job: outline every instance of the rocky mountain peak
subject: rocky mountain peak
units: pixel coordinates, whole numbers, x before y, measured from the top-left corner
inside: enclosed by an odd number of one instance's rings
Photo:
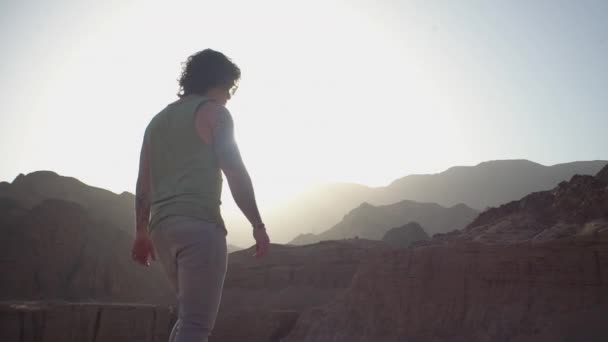
[[[469,225],[464,230],[435,236],[434,241],[471,240],[496,243],[507,243],[520,242],[528,240],[539,241],[551,240],[557,238],[578,236],[608,232],[608,188],[602,178],[604,168],[597,176],[575,175],[568,181],[564,181],[552,190],[532,193],[517,201],[513,201],[495,208],[491,208],[483,212]]]

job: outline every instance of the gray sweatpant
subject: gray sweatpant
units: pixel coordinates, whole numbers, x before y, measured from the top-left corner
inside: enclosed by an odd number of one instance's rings
[[[178,318],[171,332],[169,342],[207,342],[213,328],[219,307],[224,280],[227,267],[227,250],[225,234],[222,228],[215,224],[188,217],[178,216],[172,216],[163,220],[151,231],[150,235],[154,244],[157,258],[161,263],[170,281],[177,296],[178,308]]]

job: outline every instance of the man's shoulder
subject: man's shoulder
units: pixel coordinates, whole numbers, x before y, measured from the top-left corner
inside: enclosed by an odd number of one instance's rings
[[[156,126],[157,126],[159,121],[166,115],[168,111],[167,110],[169,106],[168,106],[164,108],[164,109],[152,116],[153,117],[149,120],[145,130],[146,134]]]
[[[197,119],[200,120],[207,121],[211,126],[215,126],[219,122],[232,121],[232,117],[230,111],[223,105],[215,101],[210,100],[205,102],[201,104],[197,111]]]
[[[198,111],[199,112],[204,113],[210,116],[210,117],[229,116],[231,115],[229,111],[225,106],[218,102],[213,100],[209,100],[204,102],[199,106]]]

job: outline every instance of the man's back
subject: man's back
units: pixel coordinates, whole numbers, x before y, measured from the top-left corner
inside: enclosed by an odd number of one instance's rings
[[[223,227],[223,223],[220,212],[220,201],[222,186],[222,176],[218,161],[211,145],[202,140],[198,135],[195,123],[197,108],[210,99],[199,95],[189,95],[169,105],[152,119],[146,130],[144,139],[148,149],[151,189],[151,213],[150,230],[154,228],[160,221],[169,216],[188,216],[219,224]]]

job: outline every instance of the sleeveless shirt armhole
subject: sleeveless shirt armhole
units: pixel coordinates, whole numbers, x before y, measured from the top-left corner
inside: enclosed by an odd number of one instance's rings
[[[208,144],[212,141],[210,136],[208,141],[205,140],[205,133],[203,130],[206,126],[210,134],[211,133],[210,124],[208,121],[209,119],[208,117],[204,118],[206,122],[203,123],[203,127],[199,128],[198,119],[199,121],[199,116],[203,113],[201,110],[202,106],[210,102],[215,102],[211,99],[207,98],[203,98],[196,107],[194,111],[194,127],[198,137],[206,144]]]

